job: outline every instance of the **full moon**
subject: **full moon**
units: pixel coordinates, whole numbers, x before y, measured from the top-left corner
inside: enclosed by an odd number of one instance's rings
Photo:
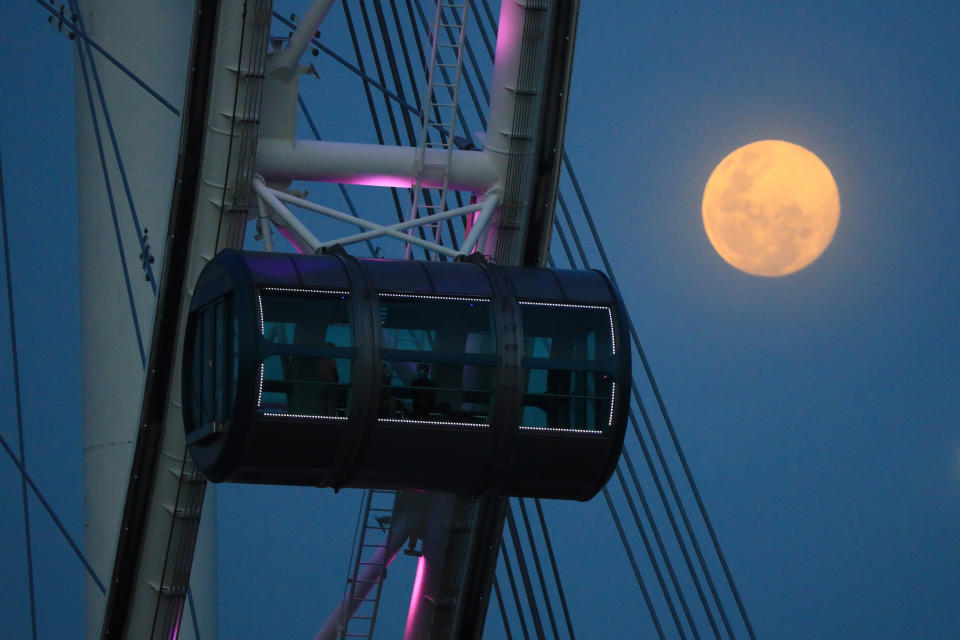
[[[807,266],[819,257],[831,242],[839,221],[840,203],[837,187],[829,169],[816,155],[801,146],[778,140],[763,140],[740,147],[724,158],[709,177],[704,191],[702,207],[703,223],[710,242],[721,257],[735,268],[754,275],[772,277],[791,274]]]

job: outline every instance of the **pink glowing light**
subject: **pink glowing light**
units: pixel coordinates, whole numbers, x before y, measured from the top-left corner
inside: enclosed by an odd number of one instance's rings
[[[180,603],[178,612],[175,618],[174,627],[170,630],[170,634],[168,636],[168,640],[177,640],[179,636],[179,631],[182,620],[183,608],[184,603],[182,600]]]
[[[417,613],[422,600],[422,593],[423,583],[426,566],[426,559],[422,555],[419,559],[414,583],[412,591],[405,632],[405,637],[410,637],[412,627],[416,620]]]
[[[516,27],[523,24],[522,8],[512,6],[505,2],[501,7],[498,23],[498,35],[496,46],[495,60],[502,60],[513,57],[522,40],[522,30]]]
[[[392,187],[399,188],[409,188],[414,184],[409,177],[390,175],[365,175],[361,174],[347,177],[339,181],[348,184],[367,186]]]
[[[276,228],[278,233],[293,245],[294,248],[298,254],[304,254],[304,249],[300,244],[299,237],[288,228],[290,227],[278,226]]]

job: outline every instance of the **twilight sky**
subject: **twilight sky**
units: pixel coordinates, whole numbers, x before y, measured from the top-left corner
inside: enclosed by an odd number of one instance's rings
[[[587,3],[581,7],[566,145],[599,226],[622,290],[759,638],[796,639],[948,639],[960,636],[955,594],[960,593],[960,334],[960,253],[960,179],[960,47],[955,39],[960,10],[954,3],[805,3],[788,9],[771,3]],[[0,135],[12,260],[28,468],[72,534],[82,540],[82,495],[73,70],[73,44],[50,29],[40,5],[24,2],[7,9],[0,46]],[[224,485],[220,490],[220,622],[223,638],[311,637],[342,590],[359,493]],[[833,172],[843,208],[834,242],[813,266],[782,279],[751,276],[730,268],[710,247],[699,214],[706,177],[728,152],[752,141],[773,138],[797,143],[816,153]],[[550,503],[547,509],[578,636],[585,638],[652,637],[642,603],[600,497],[587,504]],[[83,570],[35,499],[31,500],[40,638],[80,637]],[[23,520],[17,471],[4,454],[0,459],[0,576],[2,637],[29,638]],[[400,627],[414,563],[401,555],[388,583],[382,638]],[[16,433],[9,341],[0,346],[0,432],[15,447]],[[337,140],[362,118],[319,101],[321,135]],[[338,6],[324,30],[324,41],[345,56],[351,52]],[[321,79],[343,77],[332,60],[314,58]],[[8,339],[8,308],[3,296],[0,335]],[[280,13],[304,11],[298,3],[282,2]],[[487,637],[504,637],[500,625],[490,623]]]

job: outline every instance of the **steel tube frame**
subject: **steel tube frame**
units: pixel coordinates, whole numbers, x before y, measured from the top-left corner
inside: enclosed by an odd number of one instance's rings
[[[287,140],[272,138],[264,138],[259,140],[255,171],[269,181],[303,180],[387,187],[410,188],[417,184],[415,147],[309,140]],[[449,188],[483,194],[500,181],[501,175],[490,155],[482,151],[454,150],[450,163]],[[443,187],[446,168],[446,152],[442,150],[427,150],[421,186],[436,188]]]
[[[499,200],[499,190],[495,189],[488,192],[482,201],[437,214],[385,226],[344,213],[268,187],[261,178],[254,180],[254,189],[258,196],[260,206],[268,205],[270,210],[267,214],[277,227],[298,249],[316,253],[336,245],[346,245],[385,235],[406,242],[411,242],[427,249],[452,257],[466,256],[484,231]],[[460,251],[455,251],[433,242],[407,236],[400,231],[475,212],[480,212]],[[337,220],[368,228],[368,231],[321,243],[296,217],[283,203],[290,203]],[[285,231],[292,232],[290,237]]]
[[[320,242],[280,200],[278,196],[283,194],[267,187],[262,180],[257,179],[253,180],[253,187],[260,201],[271,208],[268,214],[275,223],[282,234],[300,250],[306,248],[312,253],[318,250]],[[292,231],[296,241],[284,232],[284,227]]]
[[[370,231],[356,234],[335,240],[322,243],[322,248],[330,247],[337,244],[346,245],[385,235],[413,243],[429,249],[452,257],[464,255],[468,255],[466,248],[471,245],[465,242],[461,251],[454,251],[436,243],[415,238],[411,240],[404,234],[397,233],[398,231],[413,228],[478,211],[482,211],[477,221],[484,220],[481,224],[485,224],[498,200],[495,192],[487,200],[448,211],[398,223],[384,227],[377,225]],[[480,223],[473,226],[481,232]]]

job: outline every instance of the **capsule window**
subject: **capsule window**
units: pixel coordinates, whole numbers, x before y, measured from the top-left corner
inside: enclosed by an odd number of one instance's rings
[[[237,360],[235,332],[235,322],[226,301],[222,299],[201,310],[194,329],[191,374],[193,382],[191,404],[193,419],[189,427],[192,431],[209,433],[222,430],[222,426],[230,417],[236,392]]]
[[[347,292],[265,289],[260,291],[260,332],[265,343],[261,350],[264,356],[260,365],[260,388],[257,405],[262,415],[347,419],[351,401],[355,352],[349,301]]]
[[[328,417],[345,419],[350,397],[352,359],[332,358],[321,356],[287,355],[275,355],[264,358],[262,365],[263,373],[259,406],[262,414],[313,417]]]
[[[615,365],[614,356],[616,352],[612,312],[607,306],[520,301],[524,338],[524,364],[526,378],[520,429],[561,430],[583,432],[601,432],[612,426],[612,411],[616,385],[612,375]]]
[[[491,418],[498,360],[489,299],[463,298],[380,293],[380,353],[381,367],[379,421],[386,424],[421,423],[455,426],[487,426]]]

